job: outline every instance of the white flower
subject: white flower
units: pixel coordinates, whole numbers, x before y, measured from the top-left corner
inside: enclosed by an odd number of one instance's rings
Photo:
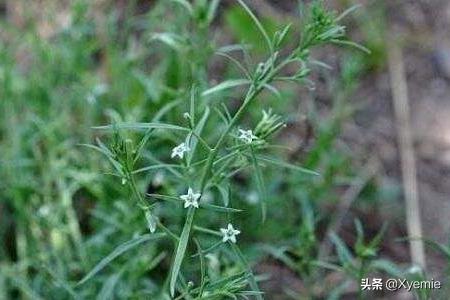
[[[201,194],[199,193],[194,193],[192,189],[192,188],[189,187],[188,192],[186,195],[181,195],[180,198],[185,201],[184,206],[184,208],[187,208],[191,206],[195,208],[197,208],[199,207],[198,200],[201,196]]]
[[[173,148],[171,156],[171,158],[175,158],[173,157],[177,156],[181,159],[183,158],[185,153],[191,150],[190,149],[184,142],[179,145]]]
[[[250,144],[254,139],[258,139],[257,138],[253,133],[252,130],[247,130],[239,129],[240,135],[237,137],[245,142],[245,143]]]
[[[223,236],[223,237],[222,241],[224,242],[231,241],[232,243],[236,243],[236,236],[240,234],[241,232],[238,230],[234,229],[233,225],[229,223],[227,227],[228,228],[221,228],[220,230]]]

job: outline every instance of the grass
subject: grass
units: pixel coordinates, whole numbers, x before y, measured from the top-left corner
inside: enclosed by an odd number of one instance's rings
[[[365,237],[363,222],[355,221],[356,241],[352,246],[335,232],[329,236],[334,252],[325,257],[318,256],[323,237],[320,232],[335,216],[322,209],[326,203],[341,201],[336,189],[363,177],[348,152],[336,145],[343,124],[355,109],[346,100],[357,85],[359,77],[369,69],[376,69],[377,60],[358,51],[367,49],[350,41],[340,17],[318,2],[302,8],[303,17],[297,24],[283,24],[259,16],[242,0],[228,8],[219,7],[220,1],[157,1],[148,11],[136,13],[136,6],[130,2],[120,18],[114,10],[102,12],[102,22],[95,18],[95,6],[85,1],[74,1],[70,8],[71,24],[59,30],[50,40],[38,35],[38,23],[31,15],[26,28],[18,29],[3,19],[0,43],[0,177],[0,240],[0,299],[147,299],[182,299],[271,298],[271,292],[264,289],[264,274],[258,274],[257,266],[272,258],[291,270],[307,288],[301,291],[283,290],[285,296],[294,298],[339,297],[350,285],[379,272],[399,277],[410,276],[402,265],[396,265],[378,254],[385,228],[376,236]],[[329,87],[334,98],[330,115],[320,117],[316,107],[301,107],[316,135],[315,142],[305,154],[294,153],[284,143],[283,135],[298,117],[296,98],[298,87],[311,87],[313,74],[330,72],[313,59],[316,49],[327,46],[351,46],[352,50],[342,50],[342,71]],[[334,272],[344,274],[340,283],[326,291],[317,286],[319,279]],[[197,195],[198,206],[183,207],[189,187]],[[225,27],[241,44],[222,44]],[[232,233],[237,242],[222,236],[229,223],[240,232]],[[187,145],[180,158],[172,156],[175,146]],[[383,53],[378,40],[374,42],[378,53]],[[447,253],[447,247],[430,244]],[[359,289],[359,298],[364,299],[365,293]]]

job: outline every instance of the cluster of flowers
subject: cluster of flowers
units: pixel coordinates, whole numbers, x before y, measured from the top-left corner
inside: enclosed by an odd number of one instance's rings
[[[188,208],[191,207],[195,208],[199,208],[199,201],[201,197],[201,192],[196,192],[189,186],[187,193],[178,197],[184,201],[184,208]],[[233,227],[233,225],[229,223],[226,228],[220,228],[220,231],[223,237],[222,240],[224,242],[230,241],[234,243],[238,242],[236,236],[240,234],[241,232]],[[185,154],[189,152],[190,150],[189,146],[184,142],[177,146],[172,149],[171,159],[172,158],[178,157],[179,159],[183,159]],[[239,129],[240,136],[237,137],[245,143],[248,144],[252,143],[252,141],[258,138],[254,135],[252,130],[247,130]]]

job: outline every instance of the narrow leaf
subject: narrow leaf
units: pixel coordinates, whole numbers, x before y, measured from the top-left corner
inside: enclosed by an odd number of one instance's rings
[[[351,41],[338,39],[332,39],[331,42],[335,44],[345,46],[349,46],[355,48],[364,52],[368,54],[371,54],[371,51],[367,48],[357,43]]]
[[[167,32],[163,32],[165,33],[159,33],[153,34],[150,40],[151,41],[159,41],[174,49],[179,51],[179,50],[183,49],[186,44],[186,42],[184,38],[176,34]]]
[[[335,21],[338,22],[340,21],[348,15],[355,11],[357,9],[361,7],[363,5],[359,4],[356,4],[347,9],[336,18]]]
[[[190,130],[187,128],[175,125],[160,123],[119,123],[117,124],[107,125],[103,126],[99,126],[93,127],[93,129],[104,130],[112,130],[123,129],[138,130],[159,129],[173,130],[188,131]]]
[[[266,217],[266,206],[267,192],[262,173],[255,155],[253,147],[250,147],[250,150],[253,167],[254,167],[255,171],[257,186],[260,198],[260,202],[262,211],[262,218],[263,222],[265,221]]]
[[[187,1],[185,0],[170,0],[173,2],[177,3],[181,5],[188,10],[188,12],[192,15],[194,10],[193,9],[192,5]]]
[[[273,94],[275,95],[275,96],[278,100],[282,100],[282,96],[279,90],[275,87],[269,84],[264,84],[263,86],[269,91]]]
[[[204,97],[217,93],[224,90],[239,86],[251,84],[251,81],[244,79],[234,79],[232,80],[228,80],[221,83],[203,92],[202,95]]]
[[[159,169],[165,169],[176,168],[180,168],[184,167],[179,165],[173,164],[155,164],[157,165],[153,165],[145,167],[132,171],[132,174],[142,173],[142,172]]]
[[[263,300],[262,294],[261,293],[254,275],[247,261],[237,245],[235,244],[231,244],[233,251],[237,257],[240,261],[240,263],[247,269],[248,277],[249,275],[248,280],[249,284],[253,291],[257,293],[255,296],[257,300]]]
[[[289,163],[264,156],[257,156],[258,160],[262,161],[276,165],[280,167],[289,169],[303,173],[316,176],[320,176],[320,174],[314,171],[295,165]]]
[[[349,266],[351,266],[352,260],[353,262],[353,257],[350,251],[343,241],[335,234],[333,232],[330,237],[330,238],[334,245],[335,245],[338,256],[341,263],[344,267]]]
[[[170,293],[172,297],[175,295],[175,287],[179,272],[180,272],[181,265],[185,255],[186,250],[193,221],[195,213],[195,209],[191,207],[188,211],[185,223],[178,244],[173,265],[171,275],[169,287],[170,287]]]
[[[237,0],[238,2],[244,9],[251,18],[263,36],[271,53],[273,53],[273,48],[272,41],[271,41],[267,32],[264,28],[260,21],[258,19],[246,4],[241,0]]]
[[[122,274],[122,272],[118,272],[120,273],[114,274],[107,279],[103,285],[97,297],[97,300],[103,300],[114,299],[114,290]]]
[[[119,256],[128,251],[143,243],[148,241],[157,239],[162,237],[166,235],[165,233],[160,233],[156,234],[146,234],[135,238],[124,243],[119,246],[112,252],[98,263],[84,278],[77,283],[77,285],[82,285],[90,279]]]
[[[210,111],[209,107],[206,107],[204,113],[202,117],[196,126],[194,130],[195,134],[200,137],[202,133],[204,127],[209,116],[210,112]],[[191,141],[190,149],[191,149],[188,154],[188,165],[190,165],[195,154],[198,142],[198,138],[194,135],[193,134]]]

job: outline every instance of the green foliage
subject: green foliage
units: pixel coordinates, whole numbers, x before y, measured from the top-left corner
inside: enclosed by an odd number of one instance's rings
[[[344,181],[358,176],[349,163],[350,156],[335,146],[343,122],[353,110],[347,104],[336,100],[329,118],[317,118],[314,110],[307,115],[317,135],[315,143],[304,157],[287,154],[279,136],[296,115],[292,111],[297,99],[295,87],[311,84],[309,75],[325,64],[312,59],[314,47],[329,44],[359,46],[347,40],[342,19],[351,9],[339,16],[317,1],[301,10],[304,16],[292,24],[280,24],[268,17],[257,15],[241,0],[226,9],[222,19],[217,19],[221,8],[219,0],[156,1],[147,12],[138,11],[133,1],[127,2],[123,17],[114,9],[105,9],[104,19],[95,19],[95,6],[87,1],[72,2],[70,24],[57,30],[50,39],[42,38],[34,25],[20,30],[3,21],[0,49],[0,240],[8,242],[0,248],[0,299],[238,299],[270,297],[260,286],[263,276],[256,275],[254,266],[262,262],[268,253],[293,270],[309,286],[328,270],[344,273],[347,279],[357,280],[375,270],[400,275],[399,268],[378,257],[382,234],[367,242],[361,223],[356,223],[357,238],[352,248],[335,233],[332,238],[338,257],[318,257],[320,242],[319,225],[331,217],[319,209],[324,201],[337,201],[335,190]],[[352,91],[341,88],[355,82],[362,68],[343,62],[343,83],[336,88],[334,97],[343,98]],[[214,38],[220,29],[215,22],[231,31],[236,41],[252,45],[220,45]],[[211,66],[217,59],[224,63],[226,69],[219,83],[211,79]],[[338,296],[342,289],[336,288],[331,294]],[[315,297],[314,291],[308,291],[306,297]]]

